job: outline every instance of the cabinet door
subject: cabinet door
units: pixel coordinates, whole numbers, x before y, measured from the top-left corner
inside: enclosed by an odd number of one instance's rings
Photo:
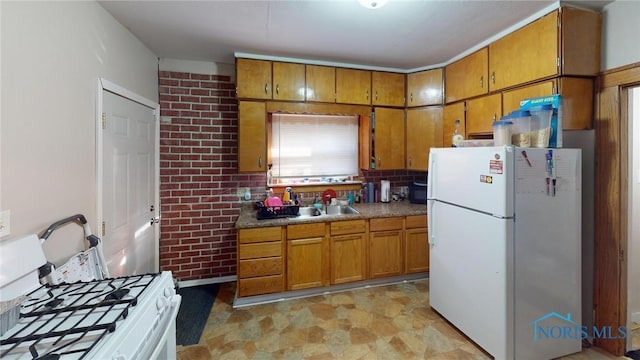
[[[449,103],[488,93],[488,48],[485,47],[464,58],[457,61],[446,66],[445,71],[445,89],[446,103]]]
[[[531,85],[522,87],[512,90],[503,92],[503,113],[506,114],[519,109],[521,100],[536,97],[554,94],[556,87],[556,80],[548,80],[550,81],[545,81]]]
[[[443,147],[443,129],[442,125],[443,117],[443,108],[439,106],[417,109],[408,109],[406,123],[406,150],[407,154],[406,159],[406,168],[409,170],[417,170],[424,171],[428,170],[428,160],[430,148],[435,147]]]
[[[493,121],[499,120],[502,114],[501,101],[501,93],[490,95],[470,100],[467,102],[466,131],[468,135],[479,134],[487,134],[492,133],[493,129],[492,128]]]
[[[366,279],[365,254],[365,234],[347,235],[335,236],[331,238],[331,247],[330,251],[331,257],[331,284],[336,284],[357,281]]]
[[[305,98],[308,101],[335,103],[335,68],[333,67],[310,65],[305,65],[306,73],[306,87]]]
[[[562,127],[566,130],[580,130],[593,128],[593,118],[594,80],[590,78],[562,77],[552,80],[546,81],[504,92],[503,95],[503,114],[508,113],[519,108],[520,100],[535,97],[540,97],[555,94],[560,94],[562,98]]]
[[[237,98],[271,99],[272,95],[272,76],[271,61],[248,59],[238,58],[236,61],[236,72],[237,94]]]
[[[369,260],[370,278],[377,278],[397,275],[401,274],[403,269],[402,262],[402,230],[394,230],[396,231],[372,232],[369,235],[370,246],[369,253]]]
[[[280,100],[305,101],[305,65],[303,64],[277,62],[273,62],[273,99]]]
[[[240,101],[238,105],[238,172],[255,172],[266,171],[266,107],[264,102]]]
[[[429,270],[429,249],[427,228],[416,228],[414,229],[409,229],[405,230],[405,272],[408,273],[423,272]]]
[[[440,105],[443,101],[443,72],[442,68],[438,68],[409,74],[407,76],[407,107],[434,105]]]
[[[405,131],[404,109],[375,108],[373,155],[376,159],[375,168],[379,170],[404,169],[405,153],[404,149]]]
[[[594,80],[589,78],[560,77],[559,80],[558,91],[562,98],[562,129],[573,130],[593,129],[594,107]]]
[[[561,47],[562,59],[561,63],[563,75],[597,76],[600,68],[602,13],[570,7],[560,7],[561,27]]]
[[[555,11],[511,33],[489,45],[489,65],[490,79],[489,90],[493,91],[559,74],[559,47],[558,12]]]
[[[325,246],[326,242],[321,236],[315,238],[287,240],[287,290],[295,290],[316,287],[320,287],[325,285]]]
[[[405,75],[400,73],[396,73],[373,71],[372,74],[372,89],[373,93],[372,104],[382,106],[397,106],[401,107],[405,105]]]
[[[341,68],[336,68],[336,102],[346,104],[354,104],[371,105],[371,72],[367,70],[361,70]]]
[[[465,104],[464,102],[454,103],[456,104],[445,105],[443,111],[443,136],[442,147],[452,147],[452,138],[455,128],[455,120],[460,120],[460,123],[458,131],[466,138]]]

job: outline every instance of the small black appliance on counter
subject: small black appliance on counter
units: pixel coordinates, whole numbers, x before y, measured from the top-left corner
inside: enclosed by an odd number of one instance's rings
[[[414,182],[409,185],[409,199],[411,203],[422,204],[427,204],[427,183]]]

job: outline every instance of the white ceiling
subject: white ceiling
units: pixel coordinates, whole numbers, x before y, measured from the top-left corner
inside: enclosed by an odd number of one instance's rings
[[[98,1],[104,8],[160,58],[234,63],[234,54],[255,55],[286,60],[301,60],[318,63],[351,65],[355,67],[401,71],[409,71],[442,65],[454,60],[557,7],[558,0],[519,0],[513,1],[445,0],[390,0],[384,7],[374,10],[364,8],[355,0],[314,1],[306,0],[252,1],[228,0],[224,1]],[[611,1],[584,1],[570,1],[583,7],[598,9]]]

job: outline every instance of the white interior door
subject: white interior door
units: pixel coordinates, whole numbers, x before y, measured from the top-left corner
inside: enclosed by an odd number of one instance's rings
[[[156,194],[157,179],[156,164],[156,118],[154,109],[117,94],[104,90],[102,100],[103,107],[102,124],[102,234],[104,253],[112,277],[154,272],[158,271],[157,221],[159,212]]]

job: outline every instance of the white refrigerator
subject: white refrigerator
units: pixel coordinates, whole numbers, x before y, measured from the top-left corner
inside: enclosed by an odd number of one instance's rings
[[[581,149],[522,148],[510,146],[463,148],[434,148],[430,149],[427,196],[430,255],[429,292],[430,306],[496,359],[550,359],[581,351]]]

